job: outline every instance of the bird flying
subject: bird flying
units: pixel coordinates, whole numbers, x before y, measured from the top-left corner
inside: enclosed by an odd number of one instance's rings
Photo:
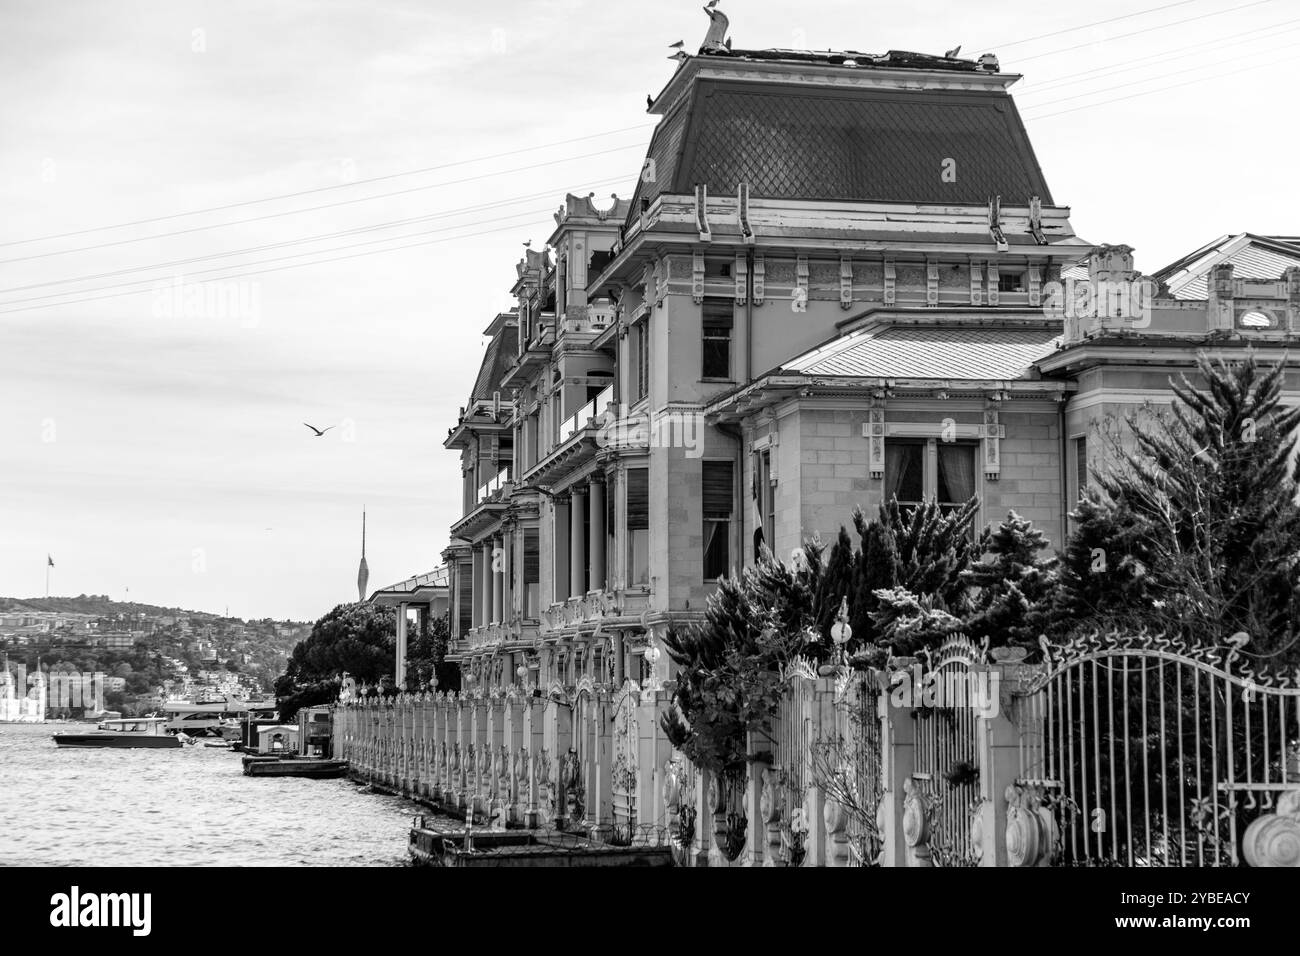
[[[951,50],[945,52],[945,57],[950,58],[957,56],[961,48],[960,44]]]
[[[324,429],[319,429],[312,425],[304,422],[304,425],[314,432],[315,437],[321,437],[328,431],[337,426],[328,426]]]
[[[679,49],[679,50],[684,48],[684,41],[680,40],[668,45],[674,49]]]
[[[706,6],[706,9],[711,9],[716,7],[719,0],[709,0]]]

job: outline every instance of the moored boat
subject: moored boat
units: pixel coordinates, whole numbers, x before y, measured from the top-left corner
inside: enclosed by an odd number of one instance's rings
[[[278,757],[266,755],[244,756],[242,761],[244,774],[249,776],[276,777],[290,776],[326,779],[341,777],[348,771],[348,761],[309,757]]]
[[[105,748],[180,748],[186,741],[183,735],[168,734],[165,728],[166,718],[127,718],[100,721],[95,731],[72,733],[59,732],[52,735],[56,745],[60,747]]]

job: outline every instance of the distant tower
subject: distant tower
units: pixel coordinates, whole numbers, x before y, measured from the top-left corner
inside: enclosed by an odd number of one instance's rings
[[[363,508],[362,550],[357,579],[359,602],[365,602],[367,587],[369,573],[365,555],[365,512]]]

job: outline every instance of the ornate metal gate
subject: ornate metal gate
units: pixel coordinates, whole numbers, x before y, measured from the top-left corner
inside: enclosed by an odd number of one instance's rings
[[[611,781],[614,824],[630,827],[637,823],[637,798],[639,774],[638,748],[639,744],[638,711],[640,700],[640,692],[637,683],[628,680],[618,692],[614,701],[613,760],[611,771]]]
[[[1282,679],[1257,677],[1241,659],[1240,646],[1186,650],[1159,636],[1095,636],[1062,649],[1044,648],[1049,658],[1044,673],[1012,696],[1014,717],[1020,725],[1020,774],[1013,812],[1026,812],[1023,838],[1008,848],[1013,864],[1028,865],[1050,861],[1074,865],[1197,866],[1266,865],[1298,865],[1300,845],[1300,675]]]
[[[904,821],[917,838],[920,861],[947,866],[973,864],[971,820],[978,801],[977,719],[987,706],[991,692],[985,651],[971,642],[965,635],[953,635],[922,665],[903,672],[910,692],[915,734],[915,766]]]

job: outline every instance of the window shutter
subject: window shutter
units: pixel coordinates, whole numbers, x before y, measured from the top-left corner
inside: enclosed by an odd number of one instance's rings
[[[728,460],[702,462],[703,506],[703,517],[707,520],[728,519],[732,517],[733,499],[733,462]]]
[[[458,585],[458,599],[459,633],[464,636],[471,627],[473,608],[472,579],[472,564],[468,562],[459,562],[458,567],[457,581]]]
[[[540,556],[539,533],[536,529],[525,529],[524,538],[524,584],[540,583]]]
[[[627,527],[629,531],[649,529],[648,511],[648,469],[637,468],[627,470]]]
[[[734,323],[735,306],[732,298],[709,297],[704,300],[702,315],[702,323],[705,327],[722,328],[731,328]]]

